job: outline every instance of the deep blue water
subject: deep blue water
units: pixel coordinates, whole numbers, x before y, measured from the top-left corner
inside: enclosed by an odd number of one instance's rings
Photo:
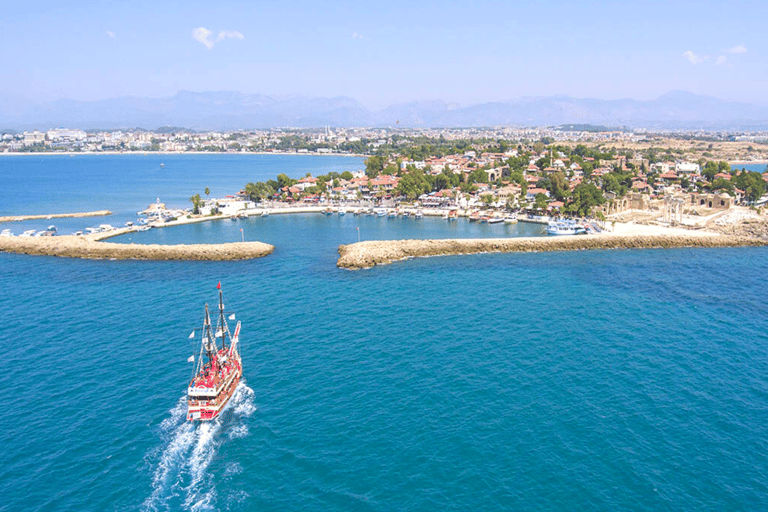
[[[146,232],[164,243],[238,236],[242,226],[247,237],[276,244],[274,255],[245,262],[174,262],[92,261],[0,254],[0,303],[5,319],[2,339],[10,369],[0,379],[7,410],[0,420],[0,441],[6,452],[0,471],[0,510],[762,510],[768,505],[768,318],[763,279],[768,269],[768,250],[762,248],[661,250],[485,255],[415,259],[364,271],[348,272],[335,267],[337,244],[355,241],[358,224],[364,237],[393,238],[448,230],[439,219],[416,220],[277,215],[264,219],[215,223]],[[234,404],[219,423],[196,429],[184,423],[182,397],[191,371],[188,333],[199,324],[204,301],[216,301],[216,282],[221,281],[227,304],[243,323],[242,346],[245,381]],[[117,157],[99,157],[107,164],[128,166]],[[477,227],[456,223],[457,237]]]

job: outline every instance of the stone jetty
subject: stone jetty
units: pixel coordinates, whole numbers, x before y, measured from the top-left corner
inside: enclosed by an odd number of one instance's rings
[[[215,261],[251,259],[265,256],[274,252],[274,246],[260,242],[242,242],[218,244],[164,245],[125,244],[102,242],[95,237],[66,235],[67,236],[37,237],[0,237],[0,252],[10,252],[23,254],[92,259],[179,260]]]
[[[72,218],[91,217],[95,217],[111,215],[113,213],[108,210],[100,210],[98,211],[86,212],[53,214],[31,215],[5,216],[0,216],[0,223],[9,222],[15,222],[29,220],[51,219],[56,218]]]
[[[707,247],[767,246],[768,239],[751,237],[721,235],[705,232],[692,231],[687,233],[644,235],[614,235],[610,234],[575,236],[545,237],[528,237],[497,239],[396,240],[388,241],[368,241],[339,246],[338,267],[350,269],[368,268],[410,258],[434,256],[500,252],[531,252],[568,251],[598,249],[641,249],[664,248]]]

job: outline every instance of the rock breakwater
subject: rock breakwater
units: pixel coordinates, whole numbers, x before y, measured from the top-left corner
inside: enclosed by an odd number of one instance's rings
[[[470,254],[492,252],[525,252],[568,251],[598,249],[639,249],[662,248],[760,246],[768,245],[768,239],[738,236],[716,235],[711,233],[691,232],[690,234],[658,235],[636,235],[630,236],[610,235],[551,237],[535,237],[496,239],[399,240],[385,241],[369,241],[340,246],[337,267],[351,269],[368,268],[414,257]]]
[[[100,211],[54,214],[32,215],[2,216],[0,216],[0,223],[9,222],[14,222],[28,220],[53,219],[54,218],[70,218],[93,217],[112,215],[112,212],[108,210],[100,210]]]
[[[23,254],[92,259],[110,259],[163,260],[218,261],[251,259],[265,256],[274,252],[274,246],[260,242],[243,242],[218,244],[170,245],[155,245],[125,244],[102,242],[83,236],[56,236],[54,237],[0,237],[0,252],[10,252]]]

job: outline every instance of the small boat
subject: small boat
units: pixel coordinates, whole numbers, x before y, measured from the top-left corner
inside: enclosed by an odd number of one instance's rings
[[[268,217],[269,215],[269,211],[265,209],[266,210],[263,210],[260,216],[263,217]]]
[[[383,217],[387,215],[387,210],[384,208],[380,208],[374,211],[378,217]]]
[[[582,226],[580,226],[573,221],[550,221],[545,229],[546,233],[550,235],[567,235],[586,234],[586,229]]]
[[[490,224],[495,224],[502,223],[504,222],[504,218],[500,217],[491,217],[487,222]]]
[[[125,224],[126,227],[131,227],[135,224],[131,221],[127,221]]]
[[[458,218],[458,210],[450,210],[447,215],[447,218],[449,222],[452,221],[456,221]]]
[[[420,219],[423,218],[424,215],[422,210],[418,209],[414,215],[414,216],[416,219]]]
[[[137,227],[137,231],[143,231],[141,232],[148,231],[151,229],[151,226],[147,225],[145,225],[138,228]]]
[[[469,216],[469,221],[472,222],[476,222],[480,220],[481,220],[481,215],[479,211],[475,209]]]
[[[46,231],[57,232],[57,229],[55,225],[49,225],[46,229]]]
[[[402,214],[402,217],[405,218],[409,218],[410,216],[410,212],[406,210],[404,210]]]
[[[241,324],[238,320],[234,333],[230,331],[227,323],[220,283],[218,284],[219,300],[216,330],[213,329],[208,304],[205,304],[204,322],[201,333],[200,349],[197,358],[194,375],[187,390],[188,400],[187,421],[211,421],[219,416],[233,395],[242,376],[242,364],[238,347]],[[194,353],[190,358],[190,362],[195,362]],[[234,320],[234,314],[230,314],[229,319]],[[195,338],[195,330],[189,337]]]
[[[13,234],[10,229],[4,229],[0,232],[0,236],[3,236],[8,237],[13,236]]]
[[[164,168],[165,167],[164,163],[161,163],[160,166],[162,168]]]
[[[388,213],[388,217],[391,218],[395,218],[397,217],[399,212],[398,211],[397,209],[390,209]]]
[[[108,224],[100,224],[98,227],[100,231],[104,232],[107,231],[111,231],[115,229],[112,225]]]
[[[81,236],[83,235],[83,231],[79,230],[74,233],[74,236]]]
[[[23,237],[29,237],[33,236],[36,232],[36,230],[32,229],[28,230],[26,230],[20,235],[18,236]]]
[[[341,206],[338,210],[338,214],[339,216],[343,216],[346,215],[346,209],[342,207]]]
[[[518,221],[517,215],[515,212],[504,217],[504,222],[507,224],[517,223]]]
[[[323,209],[321,213],[322,213],[325,215],[332,215],[333,211],[331,207],[327,207],[329,208]]]
[[[485,215],[481,217],[480,220],[481,223],[488,223],[491,219],[491,217],[487,215]]]

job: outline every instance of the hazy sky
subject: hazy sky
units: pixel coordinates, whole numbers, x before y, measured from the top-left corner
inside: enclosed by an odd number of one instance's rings
[[[567,95],[579,97],[652,99],[671,90],[679,89],[726,99],[765,103],[768,89],[768,38],[766,32],[768,1],[678,1],[602,2],[429,2],[401,1],[332,3],[315,1],[219,2],[74,2],[65,0],[53,3],[5,2],[0,20],[0,95],[21,95],[34,100],[65,98],[88,100],[128,95],[154,97],[169,96],[181,89],[195,91],[228,90],[274,95],[351,96],[372,109],[404,101],[439,99],[464,104],[537,95]]]

